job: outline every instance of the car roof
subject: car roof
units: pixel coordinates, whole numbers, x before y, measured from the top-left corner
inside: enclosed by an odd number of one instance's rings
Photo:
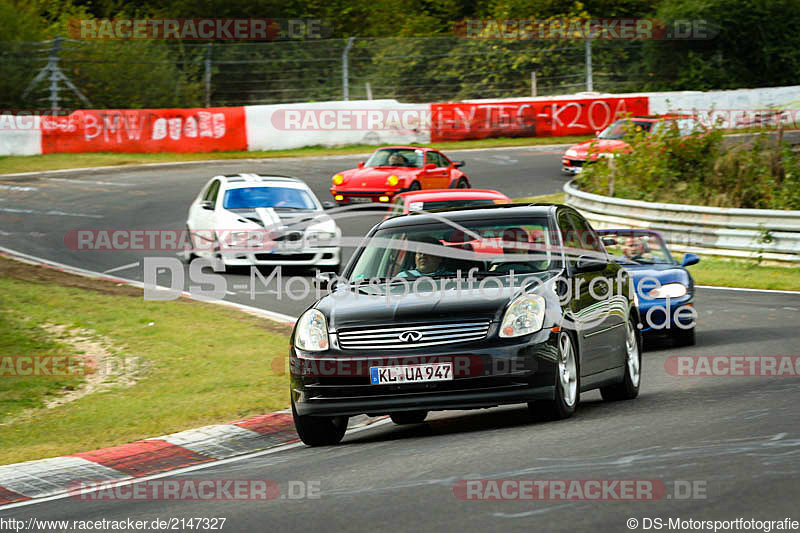
[[[440,151],[432,147],[419,146],[397,145],[395,146],[385,146],[377,148],[375,151],[387,149],[401,149],[418,150],[429,151],[431,150],[436,151]]]
[[[426,189],[428,190],[409,191],[396,195],[395,198],[400,197],[404,198],[408,200],[421,201],[442,200],[445,195],[450,199],[476,199],[485,198],[498,199],[509,198],[504,194],[496,190],[478,189]]]
[[[549,217],[557,208],[565,207],[557,204],[498,204],[491,206],[481,206],[448,211],[440,211],[432,215],[425,212],[418,212],[406,215],[401,215],[387,219],[380,224],[381,229],[393,227],[420,225],[439,222],[442,217],[455,222],[484,218],[488,220],[493,219],[518,216],[523,217]]]
[[[271,186],[286,186],[294,188],[307,188],[307,186],[303,181],[293,177],[278,175],[261,175],[253,173],[238,173],[240,174],[221,175],[217,176],[213,179],[220,179],[228,188],[249,187],[256,185]]]
[[[657,236],[663,240],[663,236],[657,231],[648,229],[638,228],[621,228],[617,229],[605,229],[597,230],[598,235],[610,234],[614,233],[623,235],[628,234],[642,234],[653,235]]]

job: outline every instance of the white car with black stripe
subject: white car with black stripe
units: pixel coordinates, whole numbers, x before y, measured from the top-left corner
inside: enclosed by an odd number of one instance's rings
[[[186,223],[192,247],[185,252],[185,258],[200,257],[221,260],[224,266],[299,266],[316,267],[322,270],[338,272],[340,264],[340,231],[333,218],[323,210],[334,205],[329,201],[324,206],[305,183],[298,179],[282,176],[265,176],[254,174],[216,175],[206,184],[190,206]]]

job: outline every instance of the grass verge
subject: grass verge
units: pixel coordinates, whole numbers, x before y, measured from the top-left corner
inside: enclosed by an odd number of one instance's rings
[[[696,284],[740,288],[800,291],[800,269],[793,267],[759,265],[757,261],[729,260],[707,256],[703,256],[698,264],[688,268],[694,279]]]
[[[319,157],[329,155],[343,155],[369,153],[375,150],[377,146],[367,145],[349,145],[337,147],[316,146],[287,150],[236,152],[186,153],[107,153],[51,154],[27,156],[0,156],[0,174],[102,166],[120,166],[153,163],[192,161],[249,159],[295,157]],[[554,144],[571,144],[589,140],[589,135],[568,137],[508,138],[498,138],[451,142],[434,143],[429,145],[444,151],[462,149],[511,147],[519,147]]]
[[[46,409],[46,400],[68,394],[80,384],[81,379],[21,378],[0,376],[0,404],[4,410],[0,424],[0,463],[5,464],[90,450],[216,423],[222,423],[287,407],[288,401],[285,372],[289,328],[238,311],[189,300],[165,302],[145,301],[139,289],[62,273],[0,258],[0,318],[6,326],[0,340],[0,356],[49,354],[80,355],[74,346],[49,336],[43,325],[61,325],[96,336],[111,344],[106,362],[134,368],[134,379],[114,381],[114,376],[99,390],[62,405]]]

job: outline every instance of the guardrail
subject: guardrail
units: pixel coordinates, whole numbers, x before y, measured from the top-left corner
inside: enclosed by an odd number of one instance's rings
[[[728,208],[676,204],[654,203],[603,196],[580,191],[571,180],[563,189],[566,194],[566,204],[578,209],[597,229],[614,228],[643,228],[660,231],[671,248],[679,251],[740,258],[760,258],[764,260],[785,262],[800,263],[800,211]]]

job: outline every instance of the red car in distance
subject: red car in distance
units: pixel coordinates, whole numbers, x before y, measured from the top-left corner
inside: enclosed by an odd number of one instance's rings
[[[330,191],[335,201],[340,205],[377,202],[389,204],[396,195],[406,191],[433,189],[467,189],[471,187],[469,177],[458,168],[464,166],[464,161],[453,161],[437,150],[431,148],[406,146],[379,147],[366,162],[358,162],[358,168],[343,171],[333,176]]]
[[[656,134],[675,124],[681,136],[687,136],[697,132],[703,132],[708,131],[699,121],[692,117],[671,115],[673,116],[635,117],[616,121],[597,134],[597,138],[571,146],[564,154],[562,158],[562,172],[573,175],[580,173],[585,164],[593,162],[602,157],[607,157],[611,154],[619,152],[627,152],[631,150],[630,145],[622,139],[631,132],[631,122],[634,131],[644,131],[650,134]]]
[[[501,192],[493,190],[477,189],[456,190],[450,189],[435,189],[404,192],[396,195],[385,218],[397,215],[413,212],[466,207],[481,206],[500,204],[509,204],[513,201]]]

